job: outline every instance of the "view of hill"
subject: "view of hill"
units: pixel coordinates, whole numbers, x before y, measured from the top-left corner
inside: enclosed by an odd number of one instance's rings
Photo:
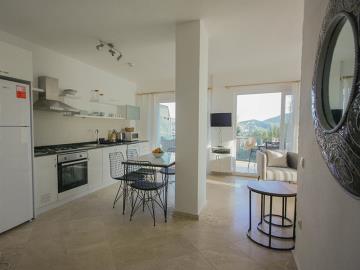
[[[248,135],[256,130],[259,131],[264,130],[262,131],[269,130],[275,126],[279,127],[280,125],[281,117],[280,115],[262,121],[254,119],[242,121],[237,124],[238,130],[237,128],[238,132],[237,131],[238,135],[240,130],[241,130],[242,135]],[[285,118],[287,119],[289,118],[291,114],[285,114]]]
[[[247,136],[254,133],[255,132],[272,130],[270,129],[275,126],[279,127],[280,125],[280,116],[276,116],[262,121],[253,119],[244,121],[238,122],[237,129],[237,133],[239,136],[241,131],[241,135],[246,136]]]

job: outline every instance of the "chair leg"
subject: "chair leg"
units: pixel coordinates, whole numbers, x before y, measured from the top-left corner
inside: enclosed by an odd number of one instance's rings
[[[121,195],[121,193],[119,196],[120,191],[122,187],[122,183],[123,184],[121,181],[115,197],[113,204],[113,208],[115,208],[115,206],[116,202],[120,199]]]
[[[123,199],[123,216],[125,213],[125,207],[126,201],[128,194],[127,195],[128,189],[128,185],[126,181],[124,183]]]
[[[251,158],[252,150],[251,148],[249,155],[248,164],[248,169],[249,167]]]
[[[132,218],[134,210],[134,199],[133,195],[134,191],[132,188],[130,193],[131,199],[131,210],[130,217],[130,221],[132,221]]]
[[[149,193],[151,193],[151,197],[152,211],[153,221],[154,223],[153,224],[155,228],[156,219],[155,221],[155,209],[154,200],[152,192]]]
[[[143,213],[145,209],[145,190],[143,193],[142,207]]]
[[[168,201],[167,203],[168,197],[167,199],[168,195],[168,178],[166,181],[164,199],[164,213],[165,223],[167,223],[167,207]]]

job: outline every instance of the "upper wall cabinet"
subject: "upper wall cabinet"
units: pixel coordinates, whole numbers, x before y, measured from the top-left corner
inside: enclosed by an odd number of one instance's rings
[[[128,105],[121,105],[123,106],[119,106],[119,112],[122,117],[128,120],[140,120],[140,107],[136,106]]]
[[[24,80],[29,81],[33,81],[32,58],[32,53],[24,49],[0,41],[0,75]]]

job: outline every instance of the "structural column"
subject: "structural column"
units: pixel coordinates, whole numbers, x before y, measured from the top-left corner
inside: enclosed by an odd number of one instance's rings
[[[206,202],[206,175],[207,153],[207,99],[208,77],[208,37],[204,25],[202,21],[193,21],[184,23],[177,24],[176,29],[176,185],[175,204],[176,212],[183,213],[198,217]]]

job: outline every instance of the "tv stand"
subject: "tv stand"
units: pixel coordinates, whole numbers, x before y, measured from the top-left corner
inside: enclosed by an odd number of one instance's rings
[[[220,146],[221,147],[212,147],[210,152],[209,155],[209,169],[211,172],[222,173],[231,173],[233,172],[234,162],[234,158],[231,154],[231,149]]]
[[[223,154],[231,154],[231,150],[230,148],[226,148],[222,146],[216,146],[218,147],[213,147],[212,149],[212,153]]]

